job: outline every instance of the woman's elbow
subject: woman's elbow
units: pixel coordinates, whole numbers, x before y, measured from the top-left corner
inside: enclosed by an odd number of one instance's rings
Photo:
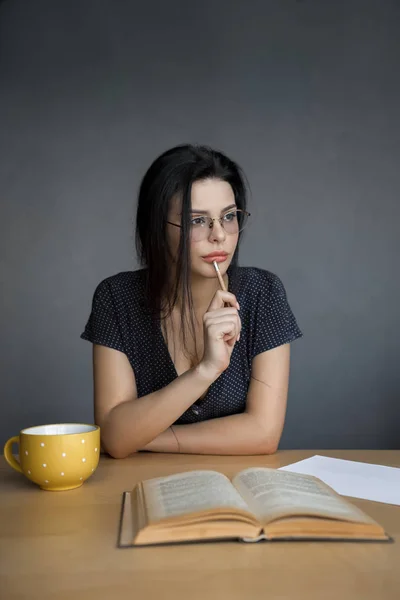
[[[272,455],[276,453],[278,449],[278,444],[273,444],[269,443],[265,448],[265,449],[264,453],[267,455]]]
[[[127,451],[117,445],[113,445],[109,446],[105,446],[105,450],[110,457],[116,459],[124,459],[138,451],[135,450],[131,451]]]
[[[127,449],[118,444],[103,444],[104,450],[111,458],[118,459],[123,459],[128,457],[133,454],[139,451],[132,449]]]
[[[256,445],[255,452],[253,450],[252,454],[259,455],[272,455],[276,453],[279,446],[275,445],[270,444],[272,443],[262,441]]]
[[[101,438],[102,446],[105,452],[111,457],[115,459],[120,459],[127,458],[128,456],[137,452],[138,451],[132,448],[128,448],[123,442],[120,437],[115,435],[106,425],[102,430],[101,434]]]
[[[256,453],[262,455],[271,455],[277,452],[281,437],[282,431],[273,431],[273,429],[264,426],[256,419],[256,426],[254,426],[254,420],[250,432],[250,440],[251,445],[256,447]]]
[[[278,450],[279,444],[280,439],[272,438],[269,436],[262,436],[258,443],[258,449],[260,454],[269,455],[275,454]]]

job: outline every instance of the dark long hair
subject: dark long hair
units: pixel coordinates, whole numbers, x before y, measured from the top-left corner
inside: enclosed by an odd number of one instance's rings
[[[193,302],[191,293],[190,240],[191,190],[193,183],[200,180],[215,179],[226,181],[232,187],[237,207],[246,211],[247,199],[247,182],[241,168],[234,162],[222,153],[206,146],[180,145],[161,154],[151,165],[143,177],[139,190],[136,224],[136,248],[141,265],[147,267],[145,274],[145,289],[147,308],[155,320],[164,319],[170,315],[179,297],[182,305],[181,324],[185,353],[187,356],[187,329],[194,338]],[[166,228],[170,203],[173,197],[179,197],[182,201],[181,234],[176,267],[177,278],[172,283],[168,275],[170,259]],[[230,275],[234,277],[238,261],[238,244],[230,266]]]

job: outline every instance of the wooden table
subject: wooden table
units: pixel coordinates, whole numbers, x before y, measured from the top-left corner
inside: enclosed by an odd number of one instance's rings
[[[392,544],[297,542],[246,545],[235,542],[147,548],[117,549],[116,542],[122,491],[133,488],[138,480],[199,468],[216,469],[232,477],[240,469],[252,466],[280,467],[316,454],[395,466],[400,466],[400,451],[280,451],[274,456],[234,457],[175,455],[141,453],[124,460],[114,460],[103,456],[95,475],[79,489],[66,492],[44,492],[8,467],[0,458],[0,597],[6,600],[81,600],[167,599],[214,600],[257,599],[292,600],[331,600],[335,599],[400,600],[400,507],[361,500],[351,500],[381,523],[396,540]]]

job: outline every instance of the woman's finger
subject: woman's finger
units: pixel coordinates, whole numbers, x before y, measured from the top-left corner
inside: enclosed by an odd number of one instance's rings
[[[208,319],[223,317],[228,315],[233,316],[238,316],[238,311],[236,308],[232,307],[228,307],[226,308],[222,308],[207,312],[204,315],[203,320],[210,320]]]
[[[228,322],[235,322],[238,332],[240,333],[242,327],[240,317],[237,315],[230,315],[223,315],[216,317],[209,316],[206,318],[204,318],[204,324],[207,329],[212,325],[222,324]]]
[[[226,339],[236,338],[238,333],[237,322],[227,320],[227,321],[216,323],[211,324],[208,329],[210,336],[214,339],[220,340],[225,338],[225,335],[229,337]]]
[[[235,308],[239,309],[240,307],[235,295],[229,292],[221,290],[217,290],[208,308],[207,312],[208,312],[223,308],[225,303]]]
[[[223,322],[227,320],[233,320],[238,323],[239,334],[242,328],[242,323],[239,315],[236,310],[233,312],[229,312],[233,309],[224,309],[221,311],[215,311],[205,314],[203,318],[203,322],[206,328],[211,324],[216,323]]]

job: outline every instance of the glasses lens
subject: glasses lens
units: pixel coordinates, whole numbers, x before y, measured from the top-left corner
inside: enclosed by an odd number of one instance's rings
[[[239,223],[238,219],[240,215],[239,215],[238,211],[235,210],[225,214],[222,218],[222,223],[225,230],[228,234],[234,234],[238,232],[239,230]]]
[[[237,231],[241,232],[246,226],[248,221],[248,216],[247,212],[241,210],[237,210]]]
[[[235,234],[242,231],[245,227],[248,221],[248,214],[241,210],[237,210],[228,213],[223,216],[222,221],[223,227],[227,234]],[[207,238],[210,234],[212,227],[209,226],[214,222],[208,217],[203,217],[199,219],[192,221],[191,236],[193,241],[199,241]]]
[[[204,221],[200,223],[192,223],[191,230],[191,237],[193,241],[200,241],[207,238],[210,234],[211,229],[209,225],[208,218],[203,218]]]

